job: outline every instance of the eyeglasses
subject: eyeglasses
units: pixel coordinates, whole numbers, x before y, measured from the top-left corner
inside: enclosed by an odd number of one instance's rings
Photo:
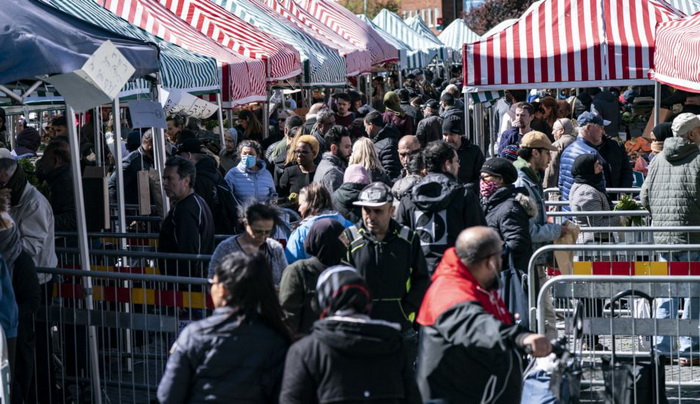
[[[305,155],[310,153],[309,151],[305,150],[295,150],[294,153],[297,154]]]

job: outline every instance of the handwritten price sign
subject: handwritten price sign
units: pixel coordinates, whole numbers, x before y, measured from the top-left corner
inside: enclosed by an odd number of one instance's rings
[[[167,115],[182,115],[202,119],[210,118],[218,109],[217,105],[203,100],[183,91],[177,90],[171,90],[164,99],[163,108]]]
[[[113,100],[136,70],[109,39],[97,49],[80,69],[70,73],[52,76],[48,79],[71,106],[78,112],[83,112],[96,106],[105,104]]]

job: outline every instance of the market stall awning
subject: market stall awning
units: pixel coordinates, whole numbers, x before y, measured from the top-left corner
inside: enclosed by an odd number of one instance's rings
[[[231,104],[243,104],[253,102],[262,102],[266,100],[266,94],[265,67],[263,61],[247,58],[220,45],[204,35],[159,4],[157,0],[93,0],[98,4],[120,17],[156,36],[191,51],[214,58],[219,62],[222,68],[221,79],[223,87],[224,101]]]
[[[411,69],[423,67],[423,53],[420,51],[413,50],[410,46],[389,33],[378,26],[364,14],[358,14],[356,17],[364,22],[378,34],[399,51],[399,67],[402,69]]]
[[[261,2],[255,1],[210,0],[221,6],[241,19],[293,46],[298,50],[304,62],[304,76],[303,85],[308,86],[342,86],[346,84],[346,68],[344,58],[334,50],[320,43],[314,38],[300,31],[292,22],[281,16]]]
[[[291,0],[264,0],[265,4],[276,12],[281,16],[289,20],[301,31],[332,49],[335,49],[339,54],[345,58],[346,64],[346,76],[354,76],[371,71],[371,58],[368,50],[355,46],[321,22],[317,20],[310,14]]]
[[[81,20],[36,0],[4,0],[0,12],[0,21],[3,21],[3,28],[0,34],[0,47],[4,55],[0,60],[0,84],[7,84],[26,79],[31,79],[37,76],[52,75],[72,72],[81,68],[92,54],[108,39],[113,43],[136,70],[133,77],[141,77],[157,72],[159,67],[158,56],[159,52],[156,45],[117,34]]]
[[[536,3],[515,23],[501,31],[472,44],[465,44],[463,50],[464,72],[463,82],[470,92],[498,89],[544,87],[549,88],[648,84],[647,73],[653,61],[655,37],[654,28],[657,23],[673,20],[680,16],[677,11],[665,4],[652,0],[545,0]],[[630,16],[634,16],[634,24],[630,24]]]
[[[676,88],[692,92],[700,92],[700,42],[700,13],[686,18],[667,22],[658,25],[656,31],[656,52],[654,56],[654,68],[650,72],[650,77],[654,80]]]
[[[205,35],[226,47],[247,57],[265,61],[267,79],[273,81],[289,79],[302,73],[302,62],[298,51],[292,46],[260,30],[217,5],[207,0],[159,0],[160,4],[165,7]]]
[[[382,9],[373,20],[374,23],[400,40],[411,46],[412,49],[422,51],[424,60],[424,66],[430,63],[436,55],[440,60],[446,60],[448,56],[445,45],[439,45],[415,31],[410,27],[397,15],[386,9]]]
[[[368,24],[355,16],[351,11],[333,1],[317,0],[295,0],[297,4],[302,7],[310,13],[317,19],[355,45],[361,48],[365,48],[370,50],[372,65],[378,65],[395,62],[399,60],[398,48],[388,41]]]
[[[427,25],[421,16],[416,15],[405,20],[405,23],[412,29],[420,34],[425,38],[438,45],[443,46],[447,45],[443,43]]]
[[[676,9],[682,12],[687,16],[690,16],[700,11],[700,1],[696,0],[664,0],[669,4]]]
[[[455,19],[450,25],[446,27],[438,37],[445,45],[457,51],[461,54],[463,45],[466,43],[471,43],[479,40],[480,36],[470,30],[466,23],[463,19]]]
[[[167,89],[179,89],[194,93],[206,93],[217,92],[221,90],[216,60],[212,58],[200,55],[189,51],[154,36],[120,18],[97,4],[92,0],[42,0],[45,2],[84,21],[92,23],[110,31],[132,38],[157,43],[161,49],[160,66],[163,87]]]

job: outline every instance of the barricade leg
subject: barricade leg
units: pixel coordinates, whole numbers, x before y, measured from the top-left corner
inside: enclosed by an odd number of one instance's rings
[[[684,319],[699,319],[698,315],[700,312],[700,298],[684,298],[684,306],[681,318]],[[693,355],[697,357],[699,348],[698,344],[699,338],[697,337],[683,336],[679,338],[679,346],[681,353]]]

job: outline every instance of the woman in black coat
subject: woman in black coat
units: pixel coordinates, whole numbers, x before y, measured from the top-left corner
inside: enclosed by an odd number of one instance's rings
[[[504,243],[504,257],[503,268],[510,267],[509,254],[512,259],[514,267],[519,270],[526,272],[531,254],[532,243],[529,231],[529,217],[537,213],[531,200],[512,185],[518,177],[516,168],[507,160],[496,156],[486,161],[481,169],[480,190],[483,209],[487,225],[497,230]]]
[[[278,302],[268,261],[262,254],[248,255],[241,253],[232,253],[217,266],[214,277],[209,280],[211,288],[210,293],[215,309],[211,317],[192,323],[184,329],[171,349],[165,372],[158,388],[157,397],[161,404],[198,402],[225,403],[243,402],[250,403],[277,403],[285,356],[291,339],[288,329],[282,320],[282,311]]]
[[[420,403],[421,399],[415,382],[412,367],[405,349],[398,324],[371,319],[368,315],[371,307],[371,296],[365,281],[354,268],[347,266],[334,266],[324,271],[318,279],[317,292],[319,306],[322,310],[321,319],[314,324],[312,333],[292,346],[287,356],[280,398],[280,403],[310,404],[315,403],[352,403],[373,401],[385,403]]]

